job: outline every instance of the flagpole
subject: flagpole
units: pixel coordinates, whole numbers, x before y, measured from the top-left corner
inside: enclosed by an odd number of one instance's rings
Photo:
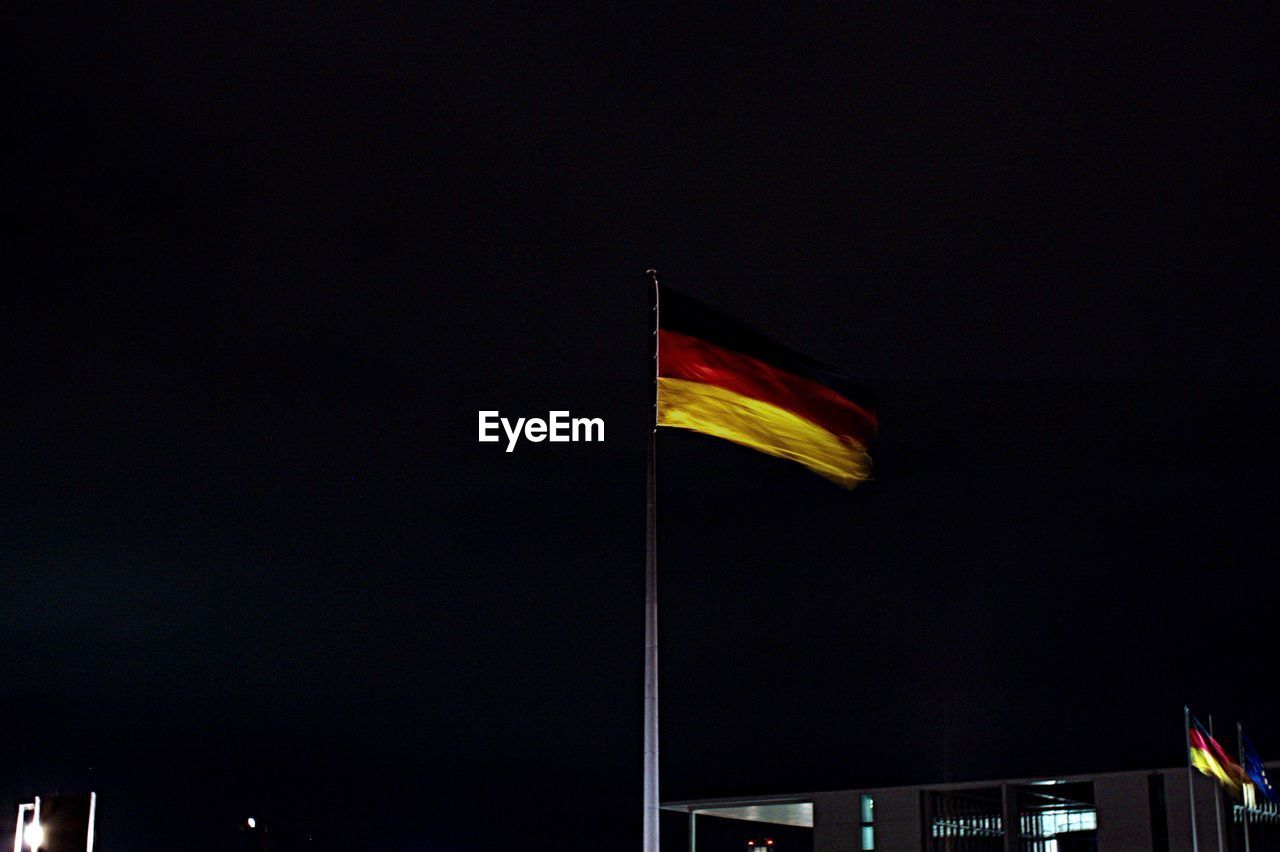
[[[653,283],[653,334],[651,343],[654,374],[653,409],[648,438],[647,464],[646,535],[646,594],[644,674],[644,803],[643,852],[659,852],[659,806],[658,671],[658,619],[656,541],[656,434],[657,422],[659,290],[656,270],[650,268],[647,272]]]
[[[1214,791],[1215,821],[1219,852],[1224,852],[1224,833],[1221,808],[1221,792],[1220,785],[1216,784],[1213,786]],[[1210,738],[1215,740],[1214,733],[1213,716],[1211,712],[1208,717]]]
[[[1249,798],[1245,794],[1245,785],[1250,783],[1248,776],[1243,780],[1241,793],[1242,805],[1241,813],[1244,837],[1244,852],[1250,852],[1249,814],[1250,804]],[[1237,740],[1238,756],[1242,766],[1245,762],[1242,725],[1238,720],[1237,725]]]
[[[1184,705],[1184,736],[1186,740],[1187,772],[1191,819],[1192,846],[1193,852],[1199,852],[1198,841],[1198,834],[1192,763],[1191,764],[1190,721],[1190,714],[1189,705]]]

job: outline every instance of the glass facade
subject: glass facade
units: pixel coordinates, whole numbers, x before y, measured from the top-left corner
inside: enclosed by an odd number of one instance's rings
[[[935,852],[1004,852],[1006,836],[1006,819],[1016,826],[1017,838],[1013,847],[1021,852],[1095,852],[1097,845],[1097,818],[1091,783],[1018,786],[926,792],[924,805],[929,815],[927,849]]]
[[[860,834],[860,850],[875,850],[875,806],[874,797],[867,795],[860,795],[859,805],[861,829]]]
[[[1280,807],[1264,799],[1259,800],[1251,784],[1246,784],[1244,802],[1230,805],[1232,812],[1232,824],[1229,839],[1229,844],[1232,850],[1243,850],[1246,821],[1250,848],[1255,851],[1263,849],[1280,849]]]
[[[1093,808],[1064,808],[1021,815],[1021,849],[1031,852],[1063,852],[1067,849],[1096,849],[1097,813]]]
[[[925,806],[930,816],[927,848],[932,852],[1003,852],[1004,838],[1001,791],[998,787],[958,791],[930,791],[925,794]]]

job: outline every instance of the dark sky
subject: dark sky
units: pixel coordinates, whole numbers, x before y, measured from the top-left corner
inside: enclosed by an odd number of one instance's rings
[[[694,8],[666,3],[514,10],[489,4],[332,10],[276,5],[39,13],[9,30],[10,250],[3,303],[4,463],[0,476],[1,821],[32,794],[93,788],[102,795],[98,851],[221,850],[247,814],[314,838],[312,849],[459,850],[635,848],[639,839],[644,486],[649,298],[643,270],[865,380],[881,400],[876,480],[849,494],[802,468],[690,433],[659,435],[664,798],[676,798],[1177,765],[1184,701],[1224,726],[1242,718],[1262,748],[1280,749],[1280,706],[1265,702],[1276,668],[1276,273],[1271,21],[1242,11],[1015,9],[963,12],[926,5]],[[604,444],[478,444],[475,413],[484,407],[515,418],[561,409],[606,420]]]

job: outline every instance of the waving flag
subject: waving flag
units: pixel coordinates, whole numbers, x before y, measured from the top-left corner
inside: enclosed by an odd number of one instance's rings
[[[1191,764],[1203,774],[1214,778],[1234,796],[1239,796],[1245,777],[1245,770],[1227,755],[1222,747],[1201,725],[1193,716],[1188,734]]]
[[[684,429],[722,438],[774,456],[793,460],[849,489],[871,476],[867,446],[878,425],[867,392],[843,374],[746,329],[694,300],[665,287],[661,290],[658,339],[658,425]]]
[[[1273,803],[1280,804],[1280,794],[1271,782],[1258,752],[1246,735],[1241,733],[1241,760],[1245,774],[1254,784],[1258,792]]]

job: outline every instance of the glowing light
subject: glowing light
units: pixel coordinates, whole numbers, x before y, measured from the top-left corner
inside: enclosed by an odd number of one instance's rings
[[[254,817],[249,817],[246,822],[248,828],[252,829],[256,828],[256,821]]]
[[[24,842],[29,848],[34,850],[39,848],[44,840],[44,834],[42,826],[39,823],[33,822],[26,826],[23,836]]]

